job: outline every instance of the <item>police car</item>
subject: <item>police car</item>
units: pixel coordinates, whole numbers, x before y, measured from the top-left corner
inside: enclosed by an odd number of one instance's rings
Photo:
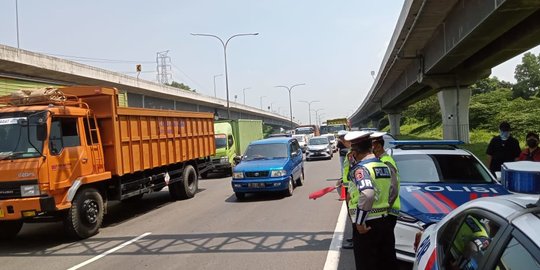
[[[416,234],[431,224],[439,222],[454,209],[467,202],[477,198],[509,194],[508,190],[498,183],[489,171],[473,154],[466,150],[456,147],[463,142],[446,140],[430,141],[398,141],[391,142],[395,147],[387,150],[394,159],[398,168],[400,179],[400,212],[395,230],[397,258],[404,261],[413,262],[415,258],[414,243]]]
[[[489,198],[483,198],[466,203],[453,211],[437,224],[428,227],[417,242],[417,248],[416,261],[412,269],[540,269],[540,200],[537,195],[514,194]]]

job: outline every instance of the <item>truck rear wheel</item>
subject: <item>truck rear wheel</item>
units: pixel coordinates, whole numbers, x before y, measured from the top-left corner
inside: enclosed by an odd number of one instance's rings
[[[186,199],[194,197],[198,189],[198,177],[196,171],[193,166],[187,165],[184,169],[182,176],[182,180],[169,185],[169,191],[172,198],[176,200],[181,199]]]
[[[64,221],[64,225],[67,232],[70,236],[79,239],[84,239],[96,234],[97,234],[102,223],[104,212],[104,205],[102,196],[95,188],[85,188],[78,192],[73,199],[71,208],[69,209]]]
[[[11,221],[4,221],[0,222],[0,239],[5,240],[14,238],[19,232],[22,228],[23,222],[22,220],[15,220]]]

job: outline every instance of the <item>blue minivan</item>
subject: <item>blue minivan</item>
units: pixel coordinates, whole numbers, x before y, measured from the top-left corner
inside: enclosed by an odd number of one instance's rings
[[[238,164],[234,167],[232,181],[232,187],[237,199],[243,199],[246,193],[267,192],[282,192],[287,196],[292,196],[295,186],[302,186],[304,182],[304,177],[303,154],[298,142],[295,138],[289,137],[276,137],[251,142]]]

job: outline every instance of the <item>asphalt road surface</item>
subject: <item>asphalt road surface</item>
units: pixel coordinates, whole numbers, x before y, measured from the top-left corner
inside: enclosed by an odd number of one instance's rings
[[[292,197],[285,197],[280,194],[264,194],[248,195],[244,201],[237,201],[230,186],[230,179],[217,176],[199,181],[199,191],[193,199],[173,202],[166,190],[147,195],[135,203],[110,203],[103,227],[97,235],[83,241],[72,241],[64,235],[62,224],[57,222],[25,224],[17,239],[0,243],[0,269],[47,269],[113,269],[117,270],[152,269],[326,269],[350,269],[355,269],[352,251],[339,249],[342,232],[334,233],[342,205],[336,191],[316,200],[308,200],[309,193],[336,184],[332,179],[339,177],[339,160],[336,154],[332,160],[305,162],[306,185],[295,189]]]

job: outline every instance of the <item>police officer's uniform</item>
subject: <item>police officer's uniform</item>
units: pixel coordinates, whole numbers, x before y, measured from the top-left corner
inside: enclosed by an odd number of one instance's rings
[[[363,225],[372,228],[364,234],[360,234],[355,225],[353,228],[353,237],[355,260],[357,269],[395,269],[394,262],[386,259],[395,255],[395,249],[393,241],[393,229],[386,218],[390,211],[390,203],[389,199],[396,195],[391,193],[391,181],[392,175],[388,166],[379,159],[371,155],[367,155],[364,159],[356,162],[352,165],[348,176],[349,180],[349,184],[348,188],[349,198],[348,204],[350,216],[354,224]],[[371,132],[360,132],[351,132],[344,137],[353,144],[365,140],[370,140],[369,136]]]

